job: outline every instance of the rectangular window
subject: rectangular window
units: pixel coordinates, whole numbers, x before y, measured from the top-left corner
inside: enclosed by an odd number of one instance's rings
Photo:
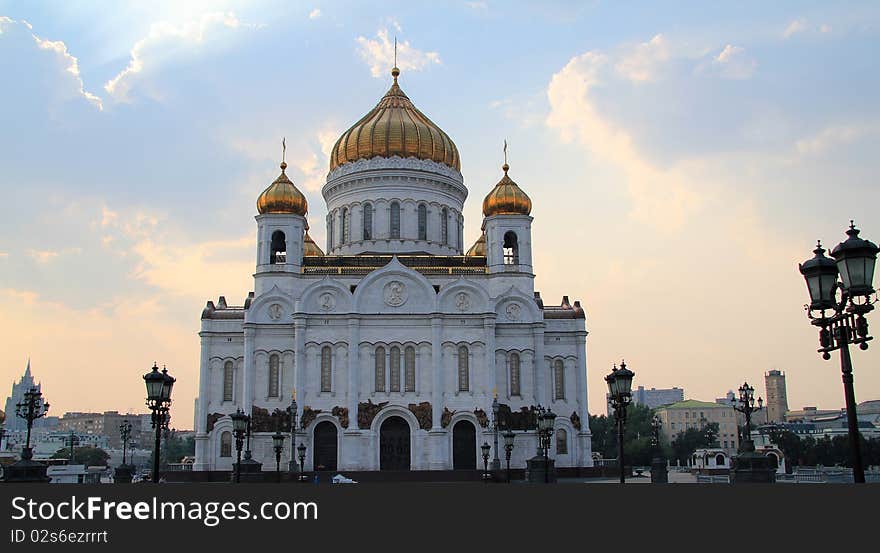
[[[321,371],[320,376],[321,392],[330,392],[332,381],[331,377],[332,373],[332,349],[328,346],[322,347],[321,358]]]
[[[392,346],[390,354],[390,392],[400,392],[400,349]]]
[[[231,361],[227,361],[224,366],[223,395],[223,401],[233,401],[233,389],[234,379],[233,364]]]
[[[468,348],[465,346],[460,346],[458,356],[458,388],[460,392],[465,392],[469,390],[469,357]]]
[[[415,392],[416,383],[415,382],[415,351],[414,347],[410,346],[405,349],[405,392]]]

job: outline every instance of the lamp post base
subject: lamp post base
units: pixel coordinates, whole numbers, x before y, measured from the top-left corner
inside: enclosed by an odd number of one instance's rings
[[[262,469],[262,465],[263,464],[249,457],[242,460],[240,464],[240,482],[252,482],[263,481]],[[232,480],[235,481],[235,465],[233,465]]]
[[[114,471],[114,483],[121,484],[126,484],[131,483],[133,478],[134,468],[132,465],[123,464],[118,466]]]
[[[651,483],[668,483],[668,472],[666,460],[664,459],[656,457],[652,459],[651,470]]]
[[[744,483],[775,483],[776,478],[776,469],[771,463],[771,459],[765,455],[760,454],[755,452],[753,442],[747,440],[742,444],[741,453],[733,459],[733,465],[730,474],[730,481],[735,484]]]
[[[531,483],[556,483],[555,459],[546,459],[542,455],[533,457],[527,460],[526,480]]]

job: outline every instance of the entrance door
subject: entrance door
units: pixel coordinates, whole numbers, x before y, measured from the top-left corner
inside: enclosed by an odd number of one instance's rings
[[[335,425],[327,420],[316,425],[314,432],[313,455],[314,470],[319,471],[333,471],[337,470],[337,430]]]
[[[472,470],[477,468],[476,463],[476,430],[473,424],[468,421],[462,420],[455,424],[453,428],[453,469],[457,470],[468,469]]]
[[[380,470],[410,470],[410,429],[408,423],[400,417],[391,416],[382,423],[380,431]]]

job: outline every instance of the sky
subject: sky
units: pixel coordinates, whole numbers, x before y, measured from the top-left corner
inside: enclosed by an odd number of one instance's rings
[[[328,171],[328,150],[341,133],[375,105],[390,84],[394,36],[399,40],[400,84],[416,105],[451,136],[459,148],[468,195],[464,231],[469,244],[479,237],[482,199],[500,178],[503,140],[509,143],[510,176],[532,197],[535,283],[547,305],[578,298],[587,310],[589,411],[604,413],[604,376],[623,358],[636,374],[634,386],[684,388],[686,397],[710,401],[748,380],[762,395],[764,371],[785,370],[790,407],[840,408],[843,402],[838,356],[824,362],[803,308],[808,296],[796,264],[810,257],[817,239],[834,246],[853,218],[867,239],[880,240],[878,183],[880,6],[871,2],[391,2],[12,2],[0,0],[0,378],[0,396],[5,397],[30,360],[54,413],[94,410],[144,411],[142,376],[156,360],[179,379],[174,393],[182,427],[188,427],[198,386],[199,316],[206,301],[223,295],[239,306],[253,286],[256,196],[277,176],[281,137],[286,137],[288,173],[309,198],[312,235],[323,246],[325,206],[319,191]],[[880,353],[853,351],[857,401],[880,398]]]

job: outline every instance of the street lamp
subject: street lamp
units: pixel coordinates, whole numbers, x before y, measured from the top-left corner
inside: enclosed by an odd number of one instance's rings
[[[539,447],[543,450],[544,464],[544,477],[545,483],[549,483],[549,451],[552,438],[554,431],[554,422],[557,415],[549,408],[546,409],[539,405],[536,409],[537,413],[537,419],[539,442]]]
[[[739,392],[738,405],[735,401],[733,408],[745,416],[745,424],[743,436],[743,441],[741,445],[741,450],[747,452],[754,451],[754,444],[751,439],[751,418],[753,413],[763,408],[763,399],[759,397],[757,402],[759,406],[755,407],[754,388],[746,382],[738,388]]]
[[[700,422],[706,438],[707,442],[707,447],[712,448],[716,437],[716,433],[714,428],[708,421],[705,416],[701,416]]]
[[[296,396],[296,391],[294,390],[292,394],[291,403],[286,412],[289,414],[291,422],[291,454],[288,469],[291,473],[297,473],[297,465],[295,453],[296,451],[296,433],[298,406],[295,398]]]
[[[275,453],[276,459],[276,474],[279,484],[281,480],[280,466],[280,462],[283,449],[284,445],[285,436],[279,429],[274,433],[272,437],[273,443],[273,448]]]
[[[859,442],[860,438],[853,383],[853,370],[849,344],[858,344],[861,350],[866,350],[872,337],[868,334],[868,323],[865,315],[873,310],[877,297],[873,284],[874,267],[879,249],[875,244],[858,236],[860,232],[851,221],[846,240],[838,244],[831,252],[833,260],[823,255],[825,251],[818,242],[812,258],[799,265],[799,269],[807,284],[811,304],[804,306],[812,325],[819,328],[820,351],[824,360],[829,360],[831,351],[840,350],[840,356],[848,423],[848,432],[852,458],[854,482],[863,484],[865,480]],[[839,302],[837,298],[837,290],[841,292]],[[819,311],[819,316],[814,315],[813,311]]]
[[[230,417],[232,420],[235,443],[237,454],[237,461],[235,467],[235,482],[240,483],[241,466],[242,456],[242,449],[244,441],[244,437],[246,432],[249,427],[249,416],[239,408]]]
[[[510,467],[510,461],[516,435],[512,430],[508,430],[503,433],[505,455],[506,459],[506,480],[509,484],[511,480]]]
[[[297,447],[298,457],[300,464],[300,470],[301,474],[299,478],[301,481],[305,481],[304,464],[305,457],[306,451],[306,447],[304,443],[300,443]]]
[[[147,391],[147,399],[146,404],[152,412],[151,420],[152,426],[155,430],[155,441],[153,459],[153,468],[152,481],[156,484],[159,480],[159,468],[162,430],[168,428],[172,389],[176,379],[170,376],[165,367],[160,374],[156,362],[150,371],[143,376]]]
[[[651,438],[650,443],[653,451],[653,455],[651,467],[651,479],[652,483],[668,483],[668,472],[665,459],[663,458],[662,451],[660,444],[660,436],[662,425],[662,421],[659,416],[654,415],[651,420]]]
[[[487,484],[490,476],[488,472],[488,458],[489,460],[491,446],[486,441],[481,447],[482,452],[482,456],[484,464],[484,469],[483,480]]]
[[[611,373],[606,376],[605,380],[608,385],[610,402],[614,411],[618,433],[618,455],[621,485],[625,482],[624,431],[627,407],[632,399],[631,390],[633,378],[635,373],[626,367],[625,361],[622,361],[619,369],[615,364]]]
[[[126,466],[126,460],[127,444],[131,434],[132,428],[132,424],[128,420],[124,420],[120,425],[119,429],[123,446],[123,457],[122,464]]]
[[[69,434],[70,448],[70,459],[69,464],[75,464],[74,458],[75,454],[75,445],[78,440],[73,429],[71,429]]]
[[[46,416],[50,405],[44,402],[40,391],[37,387],[32,387],[23,394],[23,400],[16,404],[16,415],[26,420],[27,425],[26,444],[22,451],[21,459],[25,461],[31,461],[33,454],[30,444],[31,434],[33,422],[38,419]]]
[[[126,462],[127,446],[132,430],[132,424],[127,420],[123,420],[119,427],[120,435],[123,447],[123,455],[122,464],[117,467],[114,472],[114,482],[122,484],[125,483],[131,483],[132,479],[133,466],[129,466]]]
[[[498,402],[497,393],[497,389],[494,394],[494,397],[492,405],[492,413],[493,437],[494,447],[493,451],[494,457],[492,463],[492,470],[497,472],[500,468],[499,451],[499,445],[498,434],[499,430],[498,425],[500,407]]]

